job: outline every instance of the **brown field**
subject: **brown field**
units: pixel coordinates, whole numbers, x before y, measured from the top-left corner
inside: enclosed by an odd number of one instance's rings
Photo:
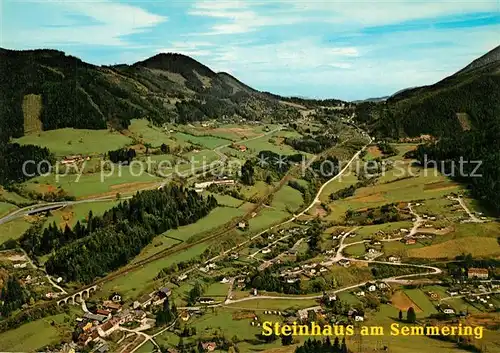
[[[252,319],[255,317],[255,313],[250,311],[237,311],[232,314],[232,319],[235,320]]]
[[[471,315],[466,319],[468,325],[488,327],[493,327],[496,329],[497,326],[500,325],[500,317],[498,314],[492,313],[482,313],[480,314],[475,314]]]
[[[53,192],[53,193],[57,192],[57,187],[53,186],[55,185],[45,184],[38,184],[36,187],[36,192],[43,193],[48,193]]]
[[[150,182],[144,182],[126,183],[122,184],[114,185],[110,187],[112,191],[97,194],[87,195],[76,198],[79,200],[87,199],[91,199],[97,197],[110,196],[114,196],[118,193],[124,194],[125,193],[131,193],[135,192],[139,190],[148,189],[152,188],[158,184],[157,180]]]
[[[397,291],[392,295],[391,300],[392,305],[398,309],[403,310],[401,311],[406,311],[411,307],[415,308],[415,312],[422,312],[422,310],[402,291]]]
[[[385,201],[385,198],[383,197],[381,193],[373,193],[375,194],[370,194],[362,196],[361,195],[357,197],[353,197],[351,200],[358,202],[381,202]]]
[[[375,158],[382,157],[383,155],[379,148],[376,146],[371,146],[367,148],[367,153],[374,157]]]
[[[469,116],[467,113],[456,113],[456,116],[461,126],[463,131],[466,131],[471,130],[471,126]]]
[[[441,182],[436,182],[432,183],[424,184],[424,191],[432,190],[434,191],[438,191],[456,188],[460,185],[458,183],[454,183],[447,181],[439,181]]]
[[[41,95],[29,94],[24,96],[22,105],[22,109],[24,118],[24,133],[28,134],[36,133],[44,130],[40,118],[41,113],[42,109],[42,99]]]
[[[250,137],[257,136],[258,134],[250,128],[244,128],[235,127],[231,128],[220,128],[210,129],[206,131],[219,132],[226,132],[233,133],[241,137]]]
[[[421,248],[409,250],[409,256],[411,257],[432,259],[433,258],[452,258],[463,253],[470,253],[474,256],[488,256],[500,254],[500,246],[498,243],[496,238],[484,237],[474,237],[460,238],[451,240]]]
[[[313,216],[317,216],[322,217],[326,216],[329,213],[320,205],[319,205],[315,207],[313,212]]]

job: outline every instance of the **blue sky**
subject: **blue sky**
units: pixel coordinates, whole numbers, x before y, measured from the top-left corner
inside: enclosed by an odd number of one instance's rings
[[[258,89],[280,94],[325,98],[358,99],[388,95],[403,88],[433,83],[457,71],[474,59],[500,44],[500,0],[473,1],[445,0],[340,1],[332,0],[192,0],[97,1],[59,0],[27,1],[1,0],[0,46],[8,49],[52,48],[59,49],[95,64],[133,63],[161,52],[179,52],[191,56],[215,70],[229,72],[244,82]]]

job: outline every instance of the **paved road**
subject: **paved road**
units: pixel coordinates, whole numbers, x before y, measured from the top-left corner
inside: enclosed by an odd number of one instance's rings
[[[463,208],[470,218],[468,221],[468,222],[475,223],[484,223],[484,221],[476,217],[470,210],[465,203],[461,197],[451,197],[451,199],[452,199],[459,202],[460,206]]]

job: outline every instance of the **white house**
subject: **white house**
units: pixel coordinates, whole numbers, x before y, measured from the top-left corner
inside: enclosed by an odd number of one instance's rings
[[[443,313],[448,314],[455,314],[455,313],[454,309],[450,308],[445,308],[443,311]]]
[[[229,279],[224,277],[220,282],[221,283],[226,284],[230,282],[230,280]]]
[[[372,284],[369,284],[367,288],[369,292],[373,292],[377,290],[377,289],[376,285]]]
[[[262,253],[265,254],[271,253],[272,250],[269,248],[264,248],[266,249],[262,250]]]
[[[362,322],[364,321],[364,317],[362,316],[356,315],[355,317],[355,321],[358,322]]]

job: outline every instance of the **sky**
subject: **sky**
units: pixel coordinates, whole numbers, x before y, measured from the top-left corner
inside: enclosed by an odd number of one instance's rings
[[[96,0],[45,0],[41,1],[11,0],[0,0],[0,47],[11,49],[49,48],[62,50],[83,60],[97,65],[130,64],[163,52],[175,52],[189,55],[214,70],[228,72],[247,84],[257,89],[283,95],[316,98],[336,98],[351,100],[385,96],[405,88],[431,84],[453,73],[500,44],[500,0],[433,0],[352,1],[322,0],[147,0],[140,1]]]

